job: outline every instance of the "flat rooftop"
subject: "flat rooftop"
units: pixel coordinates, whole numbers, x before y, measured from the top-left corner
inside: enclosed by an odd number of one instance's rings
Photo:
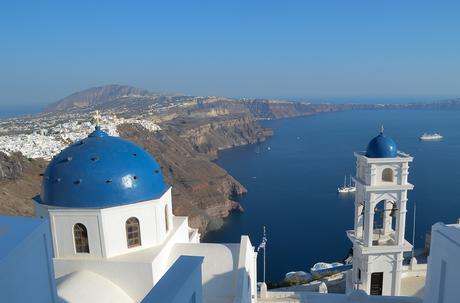
[[[43,219],[28,217],[2,216],[0,216],[0,260],[5,257],[26,238],[43,224],[47,224],[47,221]]]

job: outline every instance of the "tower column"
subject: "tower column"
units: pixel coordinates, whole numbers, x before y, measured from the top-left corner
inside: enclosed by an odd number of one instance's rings
[[[396,239],[397,245],[402,245],[404,242],[404,233],[405,227],[406,215],[407,211],[406,210],[402,210],[398,212],[397,225]]]
[[[373,207],[371,207],[372,203],[368,202],[366,206],[364,220],[364,245],[368,247],[372,246],[373,238],[374,218],[374,211]]]
[[[356,238],[360,239],[362,238],[363,230],[363,217],[361,214],[363,209],[363,205],[359,204],[361,203],[356,202],[355,205],[355,209],[354,228]]]
[[[392,294],[394,296],[399,296],[400,294],[401,282],[402,272],[403,254],[401,253],[397,253],[396,258],[396,263],[394,267],[395,268],[394,277],[393,284],[394,282]]]
[[[400,208],[398,212],[397,222],[396,226],[396,230],[395,234],[397,245],[402,245],[404,242],[405,230],[406,212],[407,214],[406,205],[407,200],[403,198],[400,202]]]
[[[393,204],[392,203],[391,201],[385,201],[384,203],[384,207],[385,211],[383,213],[383,233],[384,235],[388,235],[392,230],[392,217],[390,216],[391,212],[390,209],[391,209]]]

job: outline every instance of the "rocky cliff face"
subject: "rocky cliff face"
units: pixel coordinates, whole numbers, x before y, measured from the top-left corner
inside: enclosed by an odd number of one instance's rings
[[[187,136],[180,135],[177,130],[170,129],[165,131],[153,133],[136,124],[124,124],[117,127],[120,135],[141,145],[154,156],[161,166],[167,183],[173,186],[173,210],[176,215],[189,216],[190,224],[203,232],[219,228],[223,222],[222,218],[226,217],[234,210],[242,210],[241,206],[231,198],[244,193],[246,189],[223,169],[213,163],[207,155],[197,151],[193,144],[189,141]],[[210,147],[214,151],[218,147]]]
[[[40,192],[41,179],[40,175],[46,166],[46,161],[38,159],[39,160],[28,159],[17,153],[8,156],[0,152],[0,214],[9,215],[16,215],[29,216],[33,214],[33,208],[31,198]]]
[[[344,104],[311,103],[306,103],[282,101],[277,101],[262,99],[255,99],[253,100],[247,100],[243,102],[253,116],[259,119],[277,119],[293,117],[313,115],[318,113],[338,111],[349,110],[353,109],[357,106],[360,107],[360,105]]]
[[[189,118],[181,118],[169,121],[167,125],[172,129],[178,130],[177,135],[189,142],[196,152],[206,154],[212,157],[217,157],[217,150],[220,150],[242,145],[256,143],[264,140],[268,137],[272,135],[272,131],[261,127],[253,117],[249,115],[229,115],[224,117],[210,118],[205,120]]]
[[[23,175],[25,166],[26,166],[28,160],[19,153],[14,153],[9,156],[4,153],[0,152],[0,181],[10,180],[14,180],[19,178]]]

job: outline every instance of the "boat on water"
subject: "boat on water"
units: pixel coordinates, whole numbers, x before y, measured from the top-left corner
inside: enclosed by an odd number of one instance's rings
[[[330,263],[319,262],[314,265],[310,270],[311,275],[316,279],[319,279],[324,277],[333,275],[341,272],[346,271],[352,268],[352,263],[347,263],[343,264],[338,262]]]
[[[354,192],[356,191],[356,187],[353,185],[352,184],[352,179],[350,175],[349,183],[347,185],[347,178],[346,174],[344,178],[344,182],[343,186],[339,187],[338,186],[337,192],[340,193],[345,193]]]
[[[438,133],[424,133],[423,135],[418,138],[423,141],[429,141],[440,140],[444,137]]]
[[[285,280],[288,281],[302,280],[306,282],[309,281],[313,280],[313,276],[309,273],[302,271],[293,271],[285,274]]]

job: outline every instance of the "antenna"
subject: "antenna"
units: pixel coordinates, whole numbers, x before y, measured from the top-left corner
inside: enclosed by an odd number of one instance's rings
[[[413,226],[412,243],[413,247],[412,248],[412,258],[414,258],[415,248],[415,236],[416,220],[416,203],[414,200],[414,205],[413,222]]]

